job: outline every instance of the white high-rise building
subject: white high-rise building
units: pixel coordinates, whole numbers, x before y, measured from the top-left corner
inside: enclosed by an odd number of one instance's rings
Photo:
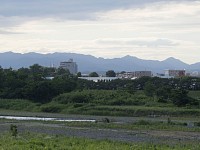
[[[78,66],[77,66],[76,62],[73,62],[73,59],[69,59],[69,60],[64,62],[60,62],[60,68],[67,69],[68,69],[71,74],[77,74],[78,70]]]

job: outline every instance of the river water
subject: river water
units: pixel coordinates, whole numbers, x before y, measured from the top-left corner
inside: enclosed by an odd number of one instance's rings
[[[39,117],[23,117],[19,116],[21,117],[17,116],[0,116],[0,119],[4,119],[19,120],[30,120],[45,121],[56,121],[71,122],[94,122],[97,120],[93,120],[87,119],[89,120],[85,119],[73,119],[59,118],[53,118]]]

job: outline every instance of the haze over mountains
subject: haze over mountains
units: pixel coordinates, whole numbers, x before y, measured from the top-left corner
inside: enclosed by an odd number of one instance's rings
[[[190,65],[172,57],[169,58],[163,61],[153,60],[146,60],[140,59],[136,57],[127,55],[121,58],[107,59],[101,58],[97,58],[93,56],[89,55],[78,54],[72,53],[59,53],[47,54],[31,53],[27,53],[23,54],[10,52],[6,52],[4,53],[0,53],[0,66],[4,68],[7,68],[12,67],[13,69],[17,69],[23,67],[28,67],[36,63],[40,65],[50,67],[53,63],[55,67],[58,67],[60,62],[63,61],[68,61],[71,57],[78,65],[78,70],[82,72],[87,72],[96,71],[98,72],[103,71],[103,72],[111,69],[117,71],[132,71],[149,70],[154,72],[155,73],[163,73],[164,68],[165,69],[185,69],[189,71],[200,71],[200,62]]]

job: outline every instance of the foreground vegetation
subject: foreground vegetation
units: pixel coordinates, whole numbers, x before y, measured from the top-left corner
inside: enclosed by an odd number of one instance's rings
[[[160,144],[142,143],[133,143],[115,142],[107,140],[94,140],[79,138],[72,138],[61,136],[54,136],[50,135],[38,134],[28,133],[20,134],[15,137],[7,133],[7,134],[0,135],[0,145],[1,149],[10,150],[14,150],[18,149],[22,150],[33,149],[42,150],[46,149],[51,150],[55,149],[60,150],[66,150],[70,149],[77,150],[111,150],[109,149],[116,150],[169,150],[173,149],[176,150],[186,150],[190,149],[193,150],[200,149],[200,144],[191,142],[192,143],[178,144],[173,144],[169,145],[165,144],[159,145]]]

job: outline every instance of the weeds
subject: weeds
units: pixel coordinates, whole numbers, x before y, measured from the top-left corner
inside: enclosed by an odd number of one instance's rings
[[[12,136],[17,137],[18,133],[17,126],[12,124],[10,126],[10,131]]]

